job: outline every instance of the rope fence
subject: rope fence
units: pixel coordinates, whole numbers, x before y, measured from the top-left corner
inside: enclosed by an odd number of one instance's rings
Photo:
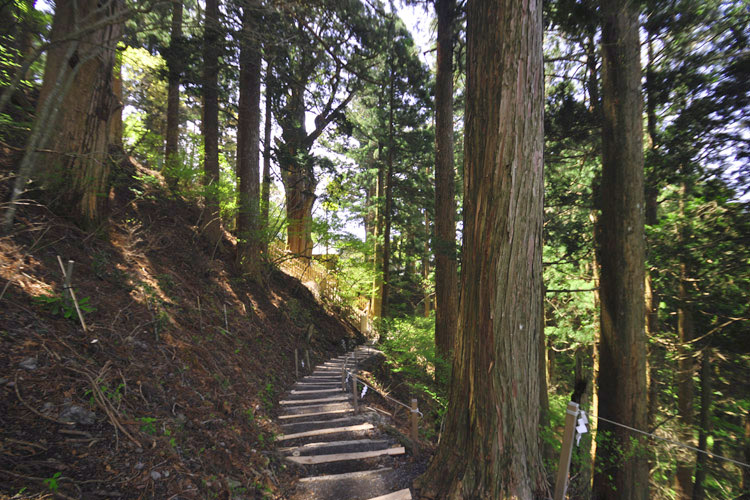
[[[568,477],[574,439],[579,438],[584,433],[589,432],[587,426],[589,422],[585,411],[579,408],[578,404],[574,402],[569,402],[566,409],[566,416],[562,442],[560,458],[555,485],[554,500],[564,500],[568,484]],[[602,421],[627,430],[636,433],[702,454],[720,460],[732,463],[742,468],[750,469],[749,464],[705,450],[668,438],[652,433],[597,415],[591,415],[591,418],[597,421]]]

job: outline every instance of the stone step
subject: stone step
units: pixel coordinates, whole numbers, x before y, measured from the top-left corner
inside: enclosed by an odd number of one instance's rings
[[[407,487],[406,489],[400,490],[389,494],[383,495],[369,499],[367,500],[412,500],[412,496],[410,491]]]
[[[356,460],[360,460],[385,456],[401,455],[405,453],[405,448],[401,447],[396,447],[377,450],[320,455],[298,456],[290,456],[286,457],[287,460],[302,465],[312,465],[329,463]]]
[[[347,395],[338,395],[336,396],[329,396],[318,398],[308,398],[292,399],[280,400],[279,403],[281,405],[296,405],[300,406],[305,405],[334,403],[339,402],[351,400],[351,396]]]
[[[283,415],[308,414],[316,412],[326,412],[338,410],[354,410],[349,402],[340,402],[338,403],[331,403],[315,405],[285,406],[283,409]]]
[[[352,440],[325,442],[316,442],[307,444],[302,446],[281,448],[278,451],[284,454],[296,456],[306,456],[314,454],[322,454],[345,453],[351,452],[380,450],[392,446],[392,442],[384,439],[377,440],[367,439]]]
[[[362,416],[340,416],[339,418],[331,419],[315,420],[299,422],[299,421],[281,424],[280,426],[285,434],[292,434],[321,429],[336,427],[352,426],[364,423],[367,420]]]
[[[277,437],[275,441],[282,441],[332,434],[338,434],[361,431],[368,431],[374,429],[372,424],[366,422],[364,423],[347,426],[339,426],[306,431],[295,433],[285,434]]]
[[[385,495],[393,492],[393,486],[399,482],[398,473],[391,468],[383,468],[376,470],[355,472],[342,474],[335,474],[305,478],[300,479],[297,489],[292,500],[315,499],[360,500],[368,500],[379,495]]]
[[[318,420],[328,420],[340,418],[348,415],[352,415],[355,411],[351,407],[347,409],[302,413],[283,415],[279,416],[279,419],[282,425],[286,423],[300,422],[304,422]]]

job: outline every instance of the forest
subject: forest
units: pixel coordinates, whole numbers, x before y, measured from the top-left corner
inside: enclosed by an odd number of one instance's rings
[[[750,499],[750,2],[741,0],[0,0],[0,498],[293,498],[299,474],[275,452],[280,397],[294,382],[298,348],[319,364],[367,340],[383,353],[376,375],[394,398],[420,401],[419,438],[408,446],[411,495],[425,499]],[[583,410],[561,496],[557,491],[567,407],[572,400]],[[73,407],[84,419],[64,422]]]

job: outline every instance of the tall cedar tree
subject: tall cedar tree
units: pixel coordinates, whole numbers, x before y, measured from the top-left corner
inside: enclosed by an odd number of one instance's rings
[[[119,0],[104,2],[87,0],[78,2],[75,8],[70,2],[57,2],[50,40],[61,40],[76,32],[81,35],[52,46],[48,52],[41,91],[37,105],[37,114],[27,153],[21,165],[13,198],[20,194],[19,183],[27,177],[27,165],[44,170],[33,173],[41,178],[58,212],[69,215],[85,228],[95,226],[105,217],[111,182],[110,147],[117,142],[112,138],[112,131],[120,129],[111,122],[118,117],[116,110],[122,105],[115,93],[113,77],[116,57],[116,46],[122,33],[123,3]],[[6,214],[6,225],[12,221],[12,206]],[[49,151],[43,161],[39,156],[39,149]]]
[[[260,189],[259,166],[261,73],[261,46],[258,37],[259,27],[260,3],[256,0],[247,0],[243,6],[243,24],[240,39],[240,69],[237,144],[237,175],[239,182],[238,199],[237,232],[239,241],[237,252],[237,261],[242,271],[255,280],[258,276],[261,246],[260,219]]]
[[[220,32],[218,0],[206,0],[203,55],[203,123],[202,130],[204,142],[204,175],[205,197],[205,211],[203,215],[203,230],[206,237],[211,244],[218,245],[222,234],[219,203],[217,189],[220,176],[218,147],[219,131],[218,77]]]
[[[455,225],[456,211],[455,201],[453,139],[453,48],[454,22],[456,11],[455,0],[436,0],[435,5],[437,16],[437,66],[435,90],[435,136],[436,140],[435,185],[435,238],[434,249],[436,262],[435,271],[436,312],[435,337],[437,353],[446,360],[453,349],[458,313],[458,285],[456,251],[456,229]]]
[[[539,443],[539,373],[537,369],[538,344],[542,329],[543,113],[542,11],[541,1],[479,0],[468,3],[467,52],[467,89],[465,149],[464,265],[461,282],[462,294],[445,431],[436,455],[422,481],[424,493],[441,498],[530,499],[547,491]]]
[[[601,317],[601,335],[599,349],[598,411],[600,416],[640,429],[646,429],[646,393],[644,274],[644,190],[641,81],[638,5],[631,0],[602,0],[602,107],[603,111],[600,246],[601,277],[600,282]],[[648,465],[646,451],[639,447],[637,437],[626,429],[599,420],[594,493],[594,499],[646,499],[648,495]]]
[[[174,170],[179,160],[178,153],[179,131],[179,116],[180,94],[179,89],[182,70],[182,56],[181,51],[183,8],[182,0],[175,0],[172,4],[172,12],[170,45],[166,62],[168,67],[168,90],[166,118],[167,122],[166,127],[165,163],[166,167],[165,174],[167,182],[171,189],[175,189],[177,181]]]

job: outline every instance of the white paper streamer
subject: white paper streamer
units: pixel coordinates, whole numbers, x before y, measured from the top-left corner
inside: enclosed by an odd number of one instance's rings
[[[576,445],[579,446],[582,434],[587,433],[588,431],[587,425],[589,421],[584,410],[580,410],[579,416],[577,421],[576,432]]]
[[[368,389],[368,386],[366,385],[364,385],[361,393],[360,398],[364,398],[365,395]]]

